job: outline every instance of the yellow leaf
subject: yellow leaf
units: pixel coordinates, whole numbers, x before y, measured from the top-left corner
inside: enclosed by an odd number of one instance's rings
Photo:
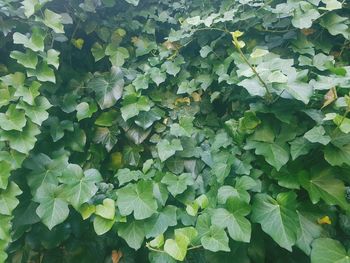
[[[110,165],[109,163],[110,168],[113,168],[111,169],[116,170],[122,167],[123,158],[122,157],[122,153],[120,152],[115,152],[111,154]]]
[[[331,224],[331,220],[330,220],[329,216],[325,216],[321,218],[320,218],[317,220],[318,224],[322,225],[326,224],[330,225]]]
[[[82,49],[82,48],[84,44],[84,39],[80,38],[76,39],[72,39],[72,43],[76,48],[81,49]]]
[[[329,105],[337,99],[337,92],[335,87],[333,87],[325,94],[324,99],[324,101],[323,105],[321,109],[322,109],[327,106]]]
[[[233,32],[231,32],[231,34],[233,38],[237,38],[243,35],[245,33],[238,30],[237,30]]]
[[[121,251],[113,250],[112,251],[112,256],[111,254],[112,262],[113,263],[119,263],[120,259],[122,258],[123,254]]]

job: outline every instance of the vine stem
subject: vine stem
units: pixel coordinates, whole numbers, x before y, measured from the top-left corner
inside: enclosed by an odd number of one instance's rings
[[[250,63],[242,51],[239,45],[239,43],[236,37],[233,37],[234,44],[241,57],[247,65],[248,65],[264,87],[266,91],[266,100],[267,98],[268,102],[271,102],[272,98],[272,95],[269,90],[266,84],[259,74],[256,70],[254,66]]]

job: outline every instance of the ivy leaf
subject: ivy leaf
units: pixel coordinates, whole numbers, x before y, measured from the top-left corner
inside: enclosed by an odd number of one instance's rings
[[[169,205],[165,207],[160,212],[154,215],[145,222],[146,237],[148,238],[153,237],[157,237],[157,236],[162,234],[171,226],[175,226],[177,223],[176,211],[177,209],[175,206]]]
[[[182,142],[178,139],[173,139],[173,140],[169,142],[168,140],[164,139],[157,143],[157,149],[160,160],[163,162],[176,153],[176,151],[182,151],[183,149],[181,143]]]
[[[95,214],[105,219],[112,220],[115,218],[115,202],[113,199],[107,198],[103,200],[103,204],[102,205],[100,204],[96,206],[96,209]]]
[[[135,6],[137,6],[139,4],[139,0],[125,0],[126,2],[131,4]]]
[[[28,18],[34,14],[35,13],[35,9],[38,5],[39,4],[38,0],[24,0],[20,3],[23,5],[24,9],[24,13],[27,18]]]
[[[230,251],[230,249],[228,245],[229,240],[226,233],[221,227],[214,225],[212,226],[211,226],[209,231],[201,238],[201,243],[205,249],[209,250],[213,252],[224,251]]]
[[[350,144],[344,145],[338,147],[331,144],[325,148],[324,153],[325,160],[333,166],[341,166],[344,164],[350,165]]]
[[[69,164],[65,169],[62,174],[63,175],[59,177],[59,181],[65,185],[62,194],[66,196],[68,201],[77,209],[84,203],[90,200],[94,196],[98,189],[97,188],[96,183],[102,181],[102,177],[98,171],[94,169],[90,169],[83,172],[81,167],[75,164]]]
[[[94,57],[95,61],[96,62],[100,60],[105,57],[105,49],[97,42],[95,43],[94,43],[91,49],[91,51]]]
[[[276,200],[267,194],[259,194],[255,195],[252,210],[252,219],[253,221],[261,224],[263,231],[272,237],[274,241],[278,243],[282,247],[292,252],[292,247],[295,243],[297,239],[297,233],[299,226],[298,216],[296,212],[296,194],[293,192],[287,192],[285,193],[279,193]]]
[[[95,132],[94,139],[93,139],[95,143],[101,143],[109,153],[116,144],[118,140],[117,136],[121,133],[120,132],[118,128],[114,126],[109,128],[105,127],[100,127],[96,128]]]
[[[47,119],[49,115],[47,111],[52,106],[48,100],[43,96],[40,96],[35,99],[35,103],[34,105],[30,105],[22,101],[20,101],[20,102],[17,106],[18,109],[22,109],[24,110],[26,115],[31,119],[31,121],[40,126],[41,126],[43,122]]]
[[[196,230],[192,227],[185,227],[187,228],[176,229],[174,235],[175,239],[166,239],[164,247],[164,251],[175,259],[181,261],[183,261],[187,253],[187,248],[188,246],[191,242],[197,235],[198,234]]]
[[[160,120],[163,115],[163,112],[157,111],[156,108],[153,108],[149,111],[144,111],[138,114],[137,118],[135,120],[135,124],[144,129],[144,130],[150,128],[153,124],[155,121]]]
[[[327,135],[324,134],[326,133],[325,131],[323,127],[324,126],[316,126],[304,134],[304,137],[309,141],[313,143],[319,143],[325,145],[327,145],[331,140],[331,138]]]
[[[294,16],[292,20],[292,23],[294,27],[302,29],[305,28],[310,28],[312,25],[313,21],[317,19],[320,15],[320,14],[315,7],[311,4],[305,1],[300,1],[300,2],[294,12]]]
[[[36,137],[40,132],[38,126],[29,121],[27,121],[27,123],[22,132],[18,131],[0,131],[0,141],[8,141],[11,149],[13,149],[21,153],[28,154],[30,150],[34,149],[35,142],[37,141]]]
[[[36,53],[29,49],[27,49],[25,53],[18,51],[12,51],[10,55],[10,57],[17,60],[17,62],[27,68],[35,69],[38,62],[38,59]]]
[[[94,112],[95,113],[97,111],[97,107],[95,103],[90,103],[90,104],[86,102],[82,102],[76,106],[77,116],[78,121],[80,121],[83,119],[90,118]]]
[[[153,215],[156,211],[158,206],[156,201],[153,196],[153,187],[152,182],[146,181],[140,181],[136,184],[129,184],[126,186],[117,190],[118,197],[117,201],[117,205],[122,215],[125,216],[130,215],[133,211],[135,219],[139,220],[143,219],[148,218]]]
[[[132,171],[129,170],[131,169],[126,168],[122,169],[119,169],[117,173],[113,176],[118,179],[119,185],[120,186],[132,181],[136,181],[143,177],[144,176],[142,172],[138,170]]]
[[[94,77],[88,84],[88,88],[95,92],[98,104],[102,110],[112,107],[122,96],[124,83],[123,75],[122,71],[118,68],[112,67],[110,73],[99,76]]]
[[[230,236],[234,240],[244,242],[249,242],[251,237],[251,225],[248,219],[244,218],[250,213],[250,206],[246,203],[242,201],[237,198],[231,197],[228,201],[227,205],[227,209],[221,208],[215,209],[213,215],[211,219],[213,225],[222,228],[227,228]]]
[[[138,75],[133,82],[133,86],[134,86],[136,91],[143,89],[148,89],[149,85],[149,76],[147,75]]]
[[[136,250],[138,250],[141,246],[143,242],[145,236],[144,223],[141,221],[133,220],[133,221],[126,223],[122,223],[118,225],[118,235],[124,239],[130,247]]]
[[[291,145],[290,152],[293,160],[297,159],[298,157],[306,154],[309,153],[313,146],[308,140],[303,137],[299,137],[289,143]]]
[[[109,231],[113,226],[115,222],[115,219],[111,220],[107,219],[104,218],[99,216],[95,216],[93,223],[94,229],[97,235],[102,235]]]
[[[21,97],[23,101],[30,105],[34,105],[35,103],[35,98],[37,98],[40,94],[39,89],[41,85],[39,82],[35,81],[33,81],[29,87],[27,87],[23,85],[18,85],[17,87],[14,95],[17,97]]]
[[[166,74],[159,69],[159,68],[154,67],[149,70],[150,77],[156,84],[158,86],[166,80]]]
[[[184,173],[178,176],[174,174],[167,172],[161,181],[162,183],[166,184],[169,191],[174,197],[177,195],[182,193],[186,190],[189,185],[193,185],[194,184],[194,180],[191,173]]]
[[[62,22],[62,16],[48,9],[45,9],[44,12],[44,18],[43,23],[48,27],[54,30],[55,33],[64,33],[64,28]]]
[[[11,182],[5,190],[0,190],[0,216],[3,215],[8,215],[8,216],[12,215],[12,211],[16,208],[19,203],[18,199],[15,197],[21,194],[22,192],[18,186],[15,183]]]
[[[277,171],[288,162],[289,158],[289,153],[285,146],[282,146],[276,143],[272,143],[258,142],[251,141],[244,147],[247,149],[251,148],[255,148],[255,153],[259,155],[263,155],[265,158],[266,162],[267,162],[271,165],[276,168]]]
[[[54,49],[49,49],[47,52],[46,59],[45,57],[46,61],[46,63],[49,65],[51,65],[54,66],[57,70],[59,66],[59,58],[60,52]]]
[[[322,232],[322,227],[316,223],[316,222],[315,218],[311,218],[306,214],[308,213],[303,213],[298,211],[298,215],[300,224],[300,227],[297,235],[298,237],[296,244],[302,250],[308,255],[310,255],[311,251],[311,245],[312,243],[315,239],[320,237]]]
[[[339,241],[329,238],[320,238],[316,240],[315,240],[312,246],[311,257],[311,263],[332,263],[336,262],[349,263],[350,261],[350,254],[346,252],[345,248],[343,246]]]
[[[299,176],[299,180],[303,188],[305,188],[308,192],[312,203],[316,204],[322,198],[327,204],[332,205],[338,205],[345,209],[350,208],[345,198],[345,187],[344,182],[340,180],[335,178],[336,172],[332,169],[312,169],[310,174],[306,172],[301,172]]]
[[[62,173],[68,164],[68,156],[63,155],[52,159],[48,156],[42,153],[37,155],[33,155],[24,163],[24,167],[33,171],[27,176],[28,185],[30,186],[32,193],[35,193],[40,186],[50,184],[54,185],[58,185],[58,179],[62,174]]]
[[[37,215],[41,218],[42,222],[51,230],[55,226],[65,221],[69,214],[68,204],[61,195],[62,187],[58,187],[54,185],[50,184],[44,184],[37,190],[35,195],[34,200],[40,204],[36,210]]]
[[[340,16],[333,12],[328,13],[322,17],[320,24],[322,26],[328,30],[330,34],[336,36],[334,35],[342,34],[346,39],[350,39],[349,27],[344,22],[348,20],[348,19],[349,18]]]
[[[154,104],[148,97],[144,96],[139,97],[139,98],[133,95],[128,95],[130,96],[125,97],[121,109],[122,118],[126,121],[131,118],[138,115],[141,111],[149,111]]]
[[[8,185],[8,180],[10,176],[11,168],[11,164],[8,162],[4,160],[1,160],[0,163],[0,189],[6,189]]]
[[[36,70],[30,69],[27,70],[28,77],[36,77],[39,81],[46,82],[50,82],[55,83],[56,81],[55,75],[53,70],[48,66],[46,62],[44,62],[44,61],[37,65]]]
[[[118,67],[122,66],[125,62],[125,59],[129,58],[129,53],[127,49],[122,47],[118,47],[115,53],[109,58],[112,65]]]
[[[0,128],[7,131],[13,130],[22,131],[23,128],[26,124],[25,112],[21,110],[16,110],[16,107],[13,103],[12,106],[11,104],[4,115],[4,113],[0,113]]]
[[[29,39],[27,36],[17,32],[16,31],[13,35],[13,40],[15,44],[21,44],[25,47],[30,49],[35,52],[42,51],[44,51],[44,45],[45,33],[40,29],[35,27],[33,30],[31,37]]]

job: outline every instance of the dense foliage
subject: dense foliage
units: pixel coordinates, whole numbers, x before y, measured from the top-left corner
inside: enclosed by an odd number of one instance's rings
[[[112,262],[228,262],[247,263],[278,262],[319,263],[350,262],[350,187],[350,109],[350,2],[333,0],[177,0],[0,0],[0,262],[81,262],[85,263]]]

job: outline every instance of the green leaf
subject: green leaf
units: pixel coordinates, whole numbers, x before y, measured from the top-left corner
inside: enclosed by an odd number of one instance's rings
[[[12,211],[16,208],[19,203],[19,202],[16,197],[17,196],[21,194],[22,192],[18,186],[13,182],[11,182],[5,190],[0,190],[0,218],[2,214],[3,215],[8,215],[8,216],[12,215]]]
[[[292,252],[292,247],[295,243],[297,239],[297,232],[299,228],[299,223],[298,216],[296,212],[296,194],[293,192],[286,192],[284,193],[279,193],[276,200],[267,194],[259,194],[255,195],[252,210],[252,221],[261,224],[262,230],[272,237],[274,241],[278,243],[282,247]]]
[[[78,121],[80,121],[84,119],[89,118],[97,111],[97,107],[95,103],[90,103],[90,104],[86,102],[82,102],[76,106],[77,116]]]
[[[109,153],[116,144],[118,140],[118,137],[117,137],[120,133],[119,129],[115,126],[114,126],[109,128],[103,127],[98,127],[95,131],[95,133],[93,141],[96,143],[101,143],[106,148]]]
[[[112,65],[118,67],[122,66],[125,62],[125,59],[129,58],[129,53],[127,49],[122,47],[118,47],[115,53],[109,58]]]
[[[10,57],[17,60],[17,62],[27,68],[35,69],[38,62],[37,54],[29,49],[27,49],[25,54],[19,51],[12,51],[10,55]]]
[[[8,180],[10,176],[11,168],[11,164],[8,162],[4,160],[1,160],[0,163],[0,189],[6,189],[8,185]]]
[[[153,196],[153,187],[152,182],[144,181],[140,181],[136,184],[129,184],[126,186],[117,190],[118,197],[117,201],[117,205],[120,211],[123,216],[130,215],[133,211],[135,219],[139,220],[143,219],[148,218],[153,215],[156,211],[158,206],[156,201]]]
[[[122,223],[118,225],[118,235],[124,239],[130,247],[136,250],[138,250],[141,246],[143,242],[145,236],[144,225],[142,221],[138,221],[134,220],[133,221],[126,223]]]
[[[27,70],[28,77],[36,77],[39,81],[46,82],[50,82],[55,83],[56,81],[55,75],[53,70],[48,66],[46,62],[42,61],[44,62],[39,63],[34,71],[32,68]]]
[[[139,4],[139,0],[125,0],[126,2],[131,4],[135,6],[137,6]]]
[[[40,51],[44,51],[44,44],[45,34],[41,29],[37,28],[33,28],[33,31],[31,36],[29,39],[27,36],[17,32],[16,31],[13,35],[13,40],[15,44],[21,44],[25,47],[30,49],[35,52]]]
[[[54,66],[57,70],[59,66],[59,58],[60,52],[54,49],[50,49],[47,51],[46,62],[49,66],[50,65]]]
[[[27,176],[27,180],[32,192],[35,193],[37,189],[43,185],[51,184],[56,186],[58,183],[58,179],[62,174],[62,173],[68,164],[68,156],[65,155],[59,156],[53,159],[50,158],[46,155],[41,153],[39,154],[30,156],[30,158],[25,162],[24,166],[29,169],[33,171]]]
[[[96,206],[96,209],[95,214],[105,219],[112,220],[115,218],[115,201],[109,198],[107,198],[103,200],[103,204],[102,205],[100,204]]]
[[[105,49],[97,42],[95,43],[94,43],[91,49],[91,51],[94,57],[95,61],[96,62],[100,60],[105,57]]]
[[[110,73],[94,77],[88,84],[88,88],[95,92],[96,98],[99,105],[102,110],[112,107],[122,96],[124,83],[123,75],[122,71],[118,68],[112,67]]]
[[[177,209],[175,206],[169,205],[165,207],[160,211],[160,212],[154,215],[145,222],[145,226],[146,236],[148,238],[153,237],[157,237],[157,236],[162,234],[171,226],[175,226],[177,223],[176,211]]]
[[[184,173],[178,176],[174,174],[167,172],[161,181],[162,183],[167,185],[167,188],[171,194],[175,197],[177,195],[182,193],[186,190],[189,185],[193,185],[194,184],[194,180],[191,173]]]
[[[21,153],[28,154],[30,150],[34,149],[35,142],[37,141],[36,137],[40,132],[38,126],[29,121],[27,121],[27,123],[22,132],[18,131],[0,131],[0,141],[8,141],[11,149],[13,149]]]
[[[109,231],[113,226],[115,222],[115,219],[111,220],[107,219],[104,218],[99,216],[95,216],[93,223],[94,229],[97,235],[102,235]]]
[[[23,127],[25,127],[26,123],[25,112],[21,110],[17,110],[15,105],[13,103],[12,106],[11,104],[4,115],[4,113],[0,113],[0,128],[7,131],[13,130],[22,131]]]
[[[246,146],[247,149],[251,148],[255,148],[255,153],[259,155],[263,155],[265,157],[265,161],[277,169],[275,170],[280,170],[282,166],[283,166],[288,162],[289,158],[289,153],[286,147],[280,145],[276,143],[254,142],[249,142],[249,145]]]
[[[309,194],[311,200],[314,204],[318,203],[321,198],[329,205],[339,205],[344,209],[348,209],[349,205],[345,198],[345,187],[344,182],[340,180],[335,178],[336,174],[335,169],[318,169],[314,168],[316,169],[312,169],[310,173],[304,172],[299,173],[299,179],[301,186],[307,190]]]
[[[24,0],[20,3],[23,5],[24,9],[24,13],[26,16],[28,18],[34,14],[35,13],[35,9],[39,4],[38,0]]]
[[[156,108],[153,108],[149,111],[144,111],[138,114],[137,118],[135,120],[135,124],[144,129],[144,130],[150,128],[153,124],[155,121],[160,120],[163,115],[163,112],[157,111]]]
[[[36,192],[35,198],[34,200],[40,204],[36,211],[37,215],[41,218],[42,222],[51,230],[55,226],[65,221],[69,214],[68,204],[61,195],[62,187],[58,187],[54,185],[50,184],[43,184]]]
[[[215,209],[213,215],[211,219],[213,225],[222,228],[227,228],[230,236],[234,240],[244,242],[249,242],[251,237],[251,225],[248,219],[244,218],[250,213],[250,206],[246,203],[234,197],[232,197],[228,200],[227,209],[221,208]]]
[[[322,232],[322,228],[321,226],[317,224],[317,222],[315,218],[311,218],[306,214],[308,213],[302,213],[298,211],[298,215],[300,224],[300,226],[299,230],[297,234],[298,238],[297,239],[296,245],[301,249],[308,255],[310,255],[311,251],[311,245],[312,243],[315,239],[320,237]]]
[[[17,97],[21,97],[23,101],[30,105],[34,105],[35,103],[35,98],[37,98],[40,94],[39,89],[41,85],[39,82],[35,81],[33,81],[29,87],[22,85],[17,86],[16,90],[14,95]]]
[[[133,82],[133,86],[134,86],[136,91],[143,89],[148,89],[149,85],[149,76],[147,75],[138,75]]]
[[[149,70],[150,77],[156,84],[158,86],[166,80],[166,74],[159,69],[159,68],[154,67]]]
[[[77,209],[84,203],[90,200],[96,193],[98,189],[96,185],[98,182],[102,181],[102,177],[98,171],[94,169],[90,169],[83,172],[82,168],[75,164],[69,164],[65,169],[62,174],[59,178],[59,181],[65,185],[63,191],[63,195],[67,196],[67,201],[71,204]]]
[[[316,7],[309,3],[305,1],[300,1],[300,2],[294,12],[294,17],[293,15],[292,23],[294,27],[302,29],[305,28],[310,28],[312,25],[313,21],[317,19],[320,15],[320,13],[318,12]]]
[[[113,176],[118,179],[119,185],[120,186],[132,181],[136,181],[140,179],[144,176],[142,172],[138,170],[132,171],[129,170],[131,169],[126,168],[122,169],[119,169],[117,173]]]
[[[228,245],[229,240],[226,234],[226,233],[221,227],[213,225],[214,226],[211,226],[209,231],[201,238],[201,242],[204,248],[211,251],[215,252],[220,251],[230,251],[230,249]]]
[[[181,143],[182,142],[178,139],[173,139],[173,140],[169,142],[168,140],[164,139],[158,142],[157,147],[158,155],[161,161],[163,162],[176,153],[176,151],[182,151],[183,149]]]
[[[40,126],[41,126],[43,122],[47,119],[49,115],[47,111],[52,106],[48,100],[44,97],[40,96],[35,99],[35,103],[34,105],[30,105],[22,101],[20,101],[20,102],[17,106],[18,109],[23,109],[25,112],[26,116],[30,118],[32,122]]]
[[[309,141],[313,143],[319,143],[325,145],[327,145],[331,140],[331,138],[327,135],[325,135],[326,133],[323,127],[324,126],[316,126],[304,134],[304,137]]]
[[[97,119],[96,118],[95,124],[101,126],[110,127],[114,125],[112,124],[115,124],[119,114],[118,113],[116,110],[113,109],[105,112],[102,112]]]
[[[341,166],[344,164],[350,165],[350,144],[345,145],[338,147],[335,146],[331,144],[327,146],[324,151],[324,156],[327,162],[331,164],[333,166]]]
[[[328,13],[322,17],[320,24],[322,26],[328,30],[330,34],[336,36],[334,35],[342,34],[346,39],[350,39],[350,34],[348,25],[344,22],[348,20],[348,18],[337,15],[335,12],[330,12]]]
[[[183,261],[187,253],[187,248],[188,246],[191,242],[197,235],[197,231],[192,227],[186,227],[188,228],[184,228],[176,229],[174,234],[175,238],[176,239],[166,239],[164,247],[164,251],[175,259],[181,261]]]
[[[62,22],[62,16],[48,9],[45,9],[44,12],[44,18],[43,23],[50,28],[54,30],[55,33],[64,33],[64,28]]]
[[[289,143],[291,145],[290,152],[293,160],[297,159],[298,157],[303,155],[308,154],[313,147],[311,143],[306,139],[303,137],[299,137]]]
[[[350,263],[350,255],[346,251],[342,244],[338,241],[330,238],[320,238],[316,240],[315,241],[312,246],[311,257],[311,263],[333,263],[337,262],[342,263]]]
[[[138,97],[140,98],[133,96],[135,95],[131,95],[124,98],[123,105],[121,108],[122,119],[123,117],[124,121],[126,121],[131,118],[138,115],[141,111],[149,111],[154,104],[148,97],[144,96]]]

